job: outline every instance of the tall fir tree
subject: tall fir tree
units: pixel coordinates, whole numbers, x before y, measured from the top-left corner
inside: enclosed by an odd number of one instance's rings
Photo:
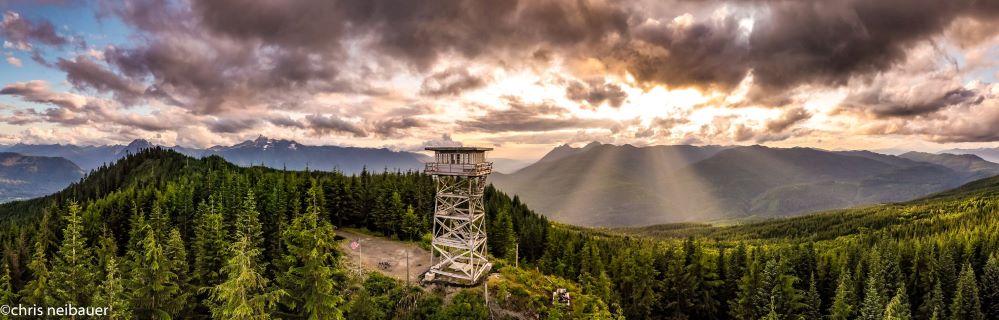
[[[839,279],[832,305],[830,309],[830,313],[829,318],[832,320],[845,320],[852,319],[855,313],[855,309],[854,305],[856,300],[855,294],[853,290],[853,280],[848,268],[844,268],[841,273]]]
[[[736,299],[730,303],[730,312],[733,318],[744,320],[754,320],[762,317],[769,311],[765,308],[769,305],[769,290],[764,290],[762,284],[762,270],[760,270],[760,262],[758,256],[746,259],[743,275],[738,282],[738,291]]]
[[[881,286],[883,285],[878,278],[880,276],[876,273],[871,273],[867,279],[864,294],[864,298],[861,305],[860,312],[860,316],[857,320],[878,320],[883,318],[883,315],[887,301],[886,297],[882,295]]]
[[[213,286],[221,282],[221,269],[223,265],[226,247],[223,217],[220,209],[213,200],[208,203],[202,202],[198,208],[198,224],[196,228],[192,247],[194,252],[194,268],[193,272],[194,282],[204,286]]]
[[[974,272],[970,264],[966,263],[963,267],[958,279],[957,290],[954,295],[950,307],[950,319],[957,320],[980,320],[984,319],[984,315],[982,311],[978,288]]]
[[[999,319],[999,258],[993,253],[988,259],[983,269],[983,273],[981,277],[981,302],[983,306],[983,311],[986,319]]]
[[[912,320],[911,307],[908,300],[908,295],[904,285],[901,285],[894,296],[887,305],[883,315],[883,320]]]
[[[171,264],[165,253],[163,247],[156,239],[155,232],[148,226],[144,229],[148,230],[145,237],[140,244],[141,254],[138,254],[139,260],[134,262],[127,285],[127,289],[130,294],[132,305],[138,318],[168,319],[180,312],[183,306],[182,293],[177,283],[177,275],[171,271]]]
[[[243,199],[237,212],[235,224],[235,229],[232,234],[233,236],[230,240],[233,242],[239,241],[246,237],[250,243],[250,247],[257,248],[263,248],[263,237],[262,226],[259,217],[259,213],[256,208],[256,202],[254,194],[251,189]],[[263,266],[257,261],[255,265],[259,267]],[[254,258],[259,260],[259,257]]]
[[[217,319],[270,319],[279,299],[287,293],[283,290],[270,288],[268,279],[258,271],[258,266],[253,265],[258,262],[259,248],[253,247],[249,237],[245,235],[230,247],[229,252],[230,257],[222,271],[226,274],[226,280],[218,285],[210,289],[211,309],[212,316]]]
[[[805,319],[819,319],[822,317],[821,302],[821,296],[820,296],[814,274],[811,274],[809,278],[808,290],[805,295],[803,301],[803,308],[801,314]]]
[[[924,319],[931,319],[935,317],[939,319],[943,319],[946,318],[947,307],[944,303],[944,297],[941,283],[935,280],[932,290],[930,290],[928,296],[924,301],[920,309],[923,313],[922,315]]]
[[[51,276],[46,255],[45,242],[44,238],[38,238],[35,243],[33,256],[27,267],[31,273],[32,279],[25,285],[20,294],[22,298],[22,302],[26,304],[45,305],[57,305],[57,301],[54,295],[53,289],[51,287]]]
[[[169,232],[164,249],[166,258],[169,263],[169,271],[176,275],[176,281],[177,285],[180,290],[176,298],[178,305],[178,315],[187,316],[190,306],[190,302],[192,289],[190,279],[190,270],[188,262],[188,256],[185,244],[177,228],[172,228]]]
[[[94,275],[93,257],[87,245],[87,241],[83,234],[81,207],[75,202],[70,202],[65,213],[66,226],[63,232],[63,240],[55,257],[51,273],[51,287],[56,300],[61,304],[71,304],[80,306],[88,305],[93,291]]]
[[[325,221],[320,221],[321,209],[318,199],[321,194],[321,184],[314,182],[307,193],[307,209],[305,213],[295,218],[285,231],[283,236],[287,253],[284,260],[288,267],[278,278],[279,287],[289,293],[281,302],[286,305],[298,316],[309,319],[343,319],[341,306],[345,301],[338,288],[344,277],[333,226]]]
[[[501,208],[497,213],[488,229],[489,235],[488,240],[491,253],[495,256],[512,260],[514,255],[513,252],[516,242],[516,236],[509,210],[505,208]]]
[[[12,286],[9,265],[5,262],[3,266],[2,274],[0,274],[0,305],[14,305],[17,301],[18,297],[14,290]],[[0,315],[0,319],[9,319],[8,315]]]
[[[416,214],[412,206],[408,206],[400,224],[400,232],[399,237],[403,240],[419,240],[421,236],[422,224],[420,218]]]
[[[117,260],[114,256],[110,256],[105,260],[104,269],[105,277],[96,290],[92,300],[92,305],[110,308],[107,319],[116,320],[128,320],[133,319],[133,313],[127,296],[125,290],[118,265]]]

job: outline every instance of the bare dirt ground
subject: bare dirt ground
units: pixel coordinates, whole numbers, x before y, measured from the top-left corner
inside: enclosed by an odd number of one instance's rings
[[[419,282],[419,276],[430,269],[430,252],[421,248],[415,244],[387,239],[382,237],[368,235],[349,229],[338,229],[336,234],[346,239],[341,242],[341,246],[347,255],[347,259],[351,264],[356,266],[360,255],[362,267],[367,270],[380,272],[386,275],[402,281],[407,281],[406,253],[409,252],[409,271],[410,281],[415,284]],[[357,250],[351,249],[351,242],[359,239],[359,246]]]

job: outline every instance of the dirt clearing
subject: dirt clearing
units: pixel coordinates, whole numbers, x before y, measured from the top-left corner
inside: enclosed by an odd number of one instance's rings
[[[391,240],[381,237],[368,235],[349,229],[337,229],[336,234],[346,239],[341,242],[341,246],[346,254],[346,259],[356,266],[360,255],[361,261],[361,266],[370,271],[377,271],[396,279],[403,281],[407,280],[406,254],[409,253],[409,269],[410,281],[415,284],[419,282],[419,276],[430,269],[430,252],[412,243]],[[351,244],[355,242],[359,243],[357,249],[353,249]]]

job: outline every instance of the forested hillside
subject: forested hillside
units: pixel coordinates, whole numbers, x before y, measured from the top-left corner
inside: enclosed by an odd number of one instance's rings
[[[244,168],[228,163],[218,156],[196,159],[155,147],[128,156],[112,166],[103,166],[63,191],[47,197],[0,205],[0,238],[3,244],[4,278],[0,279],[0,303],[99,305],[119,309],[118,314],[142,319],[163,317],[228,319],[242,315],[268,315],[280,318],[336,319],[352,313],[386,315],[401,319],[425,319],[436,314],[448,319],[465,319],[468,303],[443,304],[437,294],[408,289],[377,276],[371,284],[347,275],[341,253],[333,238],[337,227],[357,227],[402,240],[418,240],[429,233],[434,181],[421,173],[405,172],[367,173],[349,177],[338,173],[282,171],[260,167]],[[513,239],[521,238],[521,257],[530,262],[541,257],[549,223],[490,187],[488,194],[490,221],[497,223],[489,243],[492,252],[512,256]],[[378,300],[393,296],[393,304]],[[420,309],[419,305],[438,306]]]
[[[0,281],[0,303],[106,305],[135,318],[238,318],[251,315],[289,319],[485,319],[490,313],[479,294],[466,290],[452,296],[408,287],[376,274],[360,279],[345,271],[345,257],[333,240],[336,226],[360,227],[401,240],[420,240],[429,232],[433,190],[431,178],[419,173],[392,172],[351,176],[325,172],[288,172],[258,167],[240,168],[215,157],[196,159],[160,149],[149,149],[95,172],[62,192],[49,197],[0,205],[4,274]],[[632,229],[588,229],[550,223],[521,202],[489,187],[486,194],[490,250],[505,279],[489,286],[494,303],[542,318],[713,319],[999,319],[999,313],[999,177],[912,202],[855,209],[727,227],[699,225],[669,225]],[[567,287],[575,296],[572,307],[552,306],[548,290]],[[518,255],[520,269],[509,267]]]

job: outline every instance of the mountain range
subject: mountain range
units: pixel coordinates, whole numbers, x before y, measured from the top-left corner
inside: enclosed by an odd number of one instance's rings
[[[332,171],[337,170],[347,174],[359,173],[365,168],[372,171],[393,170],[422,170],[425,156],[417,153],[390,150],[383,148],[372,148],[304,145],[293,140],[273,139],[261,136],[256,139],[246,141],[230,146],[215,146],[203,149],[177,146],[160,146],[189,156],[198,157],[218,155],[235,164],[245,166],[256,165],[293,170],[315,170]],[[24,155],[66,158],[87,171],[112,163],[128,154],[157,146],[145,140],[137,139],[126,145],[83,146],[55,144],[41,145],[22,144],[0,147],[0,151],[18,153]]]
[[[961,154],[971,154],[976,155],[987,161],[999,163],[999,147],[994,148],[986,148],[964,149],[952,149],[941,151],[938,153]]]
[[[0,202],[22,199],[32,198],[56,192],[77,181],[83,176],[83,170],[75,164],[63,158],[53,157],[27,156],[15,153],[5,152],[0,152]]]
[[[134,154],[144,149],[158,147],[145,140],[139,139],[125,145],[81,146],[65,144],[18,144],[0,147],[0,202],[37,197],[53,193],[80,179],[85,173],[105,165],[110,165],[129,154]],[[217,155],[233,163],[243,166],[261,165],[277,169],[339,171],[348,174],[357,174],[366,168],[370,171],[397,170],[422,170],[426,156],[415,153],[373,148],[304,145],[291,140],[270,139],[263,136],[230,146],[215,146],[204,149],[175,146],[171,147],[159,146],[196,158]]]
[[[999,175],[999,165],[973,155],[933,154],[911,152],[896,156],[864,151],[830,151],[808,148],[772,148],[760,146],[744,146],[734,147],[685,145],[640,147],[592,143],[579,149],[565,145],[555,148],[536,163],[511,174],[494,174],[490,179],[500,189],[518,196],[537,210],[560,222],[591,226],[625,226],[675,222],[744,218],[754,216],[787,216],[822,210],[868,204],[903,201],[952,188],[972,180]]]

